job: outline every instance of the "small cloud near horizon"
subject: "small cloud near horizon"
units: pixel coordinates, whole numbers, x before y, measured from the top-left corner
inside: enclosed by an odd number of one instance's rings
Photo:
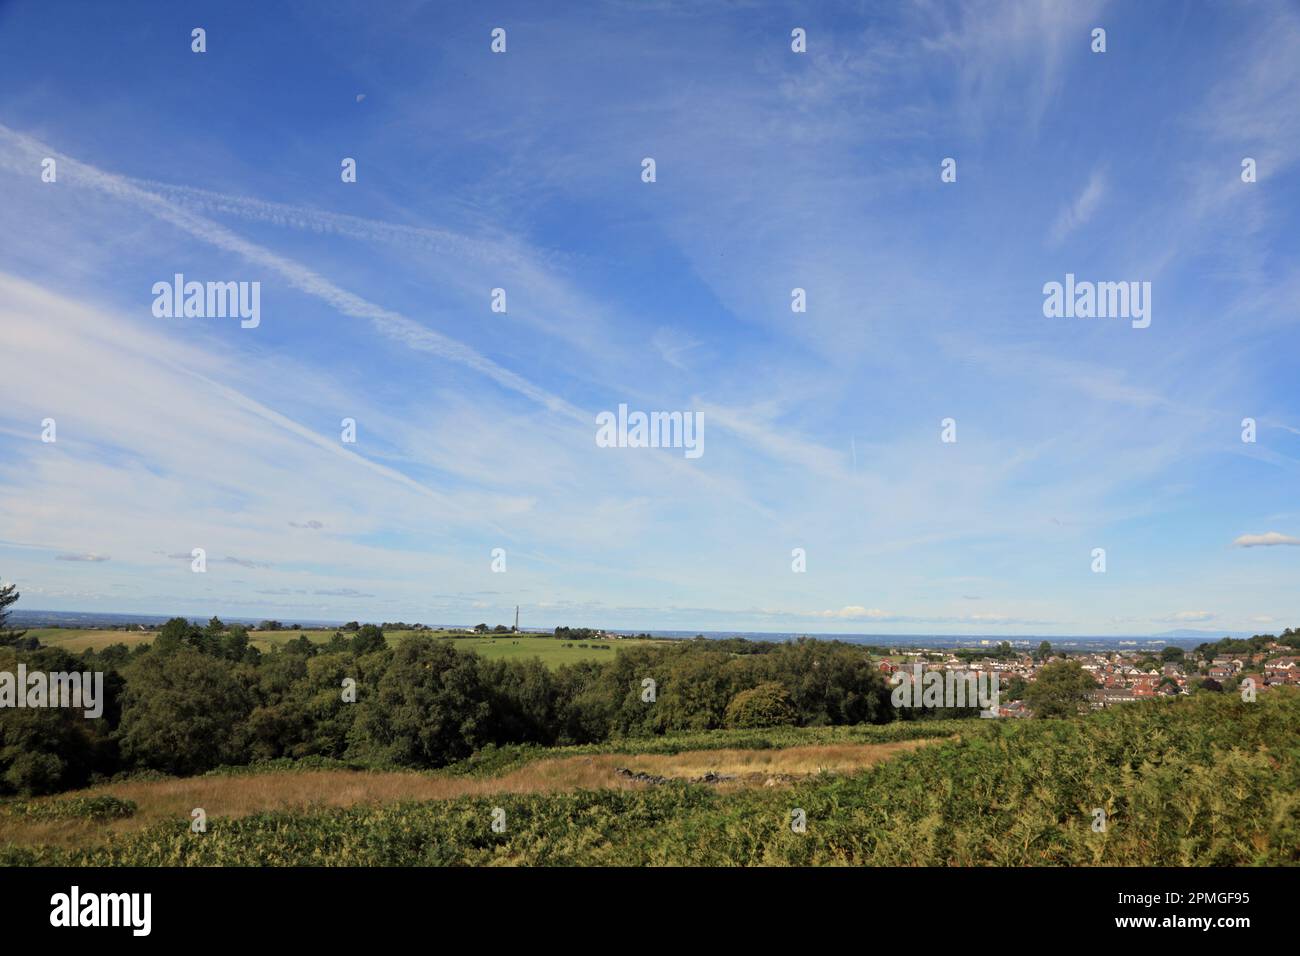
[[[1272,531],[1264,534],[1251,534],[1241,535],[1232,542],[1234,546],[1247,548],[1261,546],[1300,545],[1300,538],[1284,535],[1278,532]]]

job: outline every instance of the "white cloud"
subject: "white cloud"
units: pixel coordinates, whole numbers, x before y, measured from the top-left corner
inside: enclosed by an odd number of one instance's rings
[[[1233,541],[1233,545],[1239,547],[1245,547],[1291,545],[1300,545],[1300,538],[1284,535],[1276,531],[1263,534],[1249,534],[1241,535]]]
[[[877,609],[870,609],[860,606],[846,606],[836,610],[828,610],[812,612],[812,616],[850,620],[892,620],[898,617],[890,612]]]

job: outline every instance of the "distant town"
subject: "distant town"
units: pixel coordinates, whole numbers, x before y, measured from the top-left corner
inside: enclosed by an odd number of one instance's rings
[[[1033,716],[1022,697],[1044,666],[1066,660],[1077,662],[1098,686],[1091,692],[1093,709],[1158,697],[1186,695],[1195,691],[1234,692],[1246,685],[1262,693],[1278,685],[1300,685],[1300,655],[1293,643],[1300,633],[1288,629],[1281,638],[1257,637],[1243,640],[1228,638],[1189,650],[1171,644],[1158,651],[1122,648],[1114,650],[1066,654],[1052,649],[1050,642],[1044,641],[1033,654],[1014,650],[1008,642],[1001,643],[993,654],[920,648],[901,651],[892,648],[879,667],[888,675],[920,665],[923,671],[960,672],[981,671],[1001,676],[1001,717]]]

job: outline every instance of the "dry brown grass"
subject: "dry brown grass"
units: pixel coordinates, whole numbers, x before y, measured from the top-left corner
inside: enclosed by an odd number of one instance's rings
[[[781,780],[821,773],[845,773],[871,766],[898,753],[910,751],[933,742],[929,740],[912,740],[892,743],[863,745],[845,744],[817,745],[767,750],[727,749],[685,752],[673,755],[639,755],[610,757],[615,765],[638,771],[671,778],[693,779],[712,773],[737,778],[735,784],[746,786],[765,783],[769,779]]]
[[[449,799],[462,796],[504,793],[541,793],[601,788],[636,789],[651,785],[617,775],[618,767],[666,778],[693,779],[711,772],[736,778],[720,784],[721,789],[780,783],[819,772],[851,772],[934,741],[912,741],[867,745],[820,745],[758,751],[733,749],[694,751],[671,755],[634,755],[612,754],[543,759],[494,777],[442,777],[416,773],[337,770],[114,783],[52,798],[110,795],[137,803],[137,814],[127,819],[104,822],[77,819],[36,821],[0,817],[0,843],[70,846],[102,841],[108,834],[135,831],[164,820],[188,820],[192,809],[202,806],[209,818],[238,817],[265,811],[352,806],[356,804]]]

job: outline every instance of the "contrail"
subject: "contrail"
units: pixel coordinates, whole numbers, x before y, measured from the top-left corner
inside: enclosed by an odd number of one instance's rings
[[[515,260],[516,265],[522,265],[522,256],[506,242],[473,238],[447,230],[399,224],[197,188],[149,180],[123,177],[125,181],[144,190],[172,200],[181,206],[217,214],[235,215],[245,219],[298,230],[337,235],[365,242],[386,242],[407,247],[414,246],[436,252],[450,253],[499,266],[503,259]]]
[[[369,321],[380,333],[412,349],[434,355],[462,365],[547,408],[586,425],[591,418],[566,401],[496,363],[461,342],[423,326],[405,316],[371,302],[340,287],[301,264],[247,240],[228,229],[118,175],[108,173],[60,153],[34,139],[0,124],[0,138],[10,146],[0,157],[0,164],[17,173],[38,170],[41,158],[56,158],[63,176],[71,172],[70,182],[84,185],[131,204],[213,246],[237,254],[260,267],[278,273],[294,287],[321,300],[344,315]]]
[[[185,207],[186,203],[213,211],[228,211],[251,219],[364,239],[417,242],[437,251],[452,249],[491,259],[504,255],[520,260],[519,254],[501,244],[464,237],[448,231],[398,225],[185,187],[168,186],[109,173],[61,154],[32,137],[0,124],[0,167],[22,175],[39,169],[42,157],[56,158],[60,168],[60,179],[86,186],[131,204],[209,244],[241,256],[260,267],[279,273],[294,287],[321,300],[343,314],[369,321],[381,334],[408,347],[461,364],[544,407],[590,429],[594,427],[593,416],[496,363],[459,341],[427,328],[405,316],[355,295],[293,260],[247,240],[215,222]],[[690,469],[690,478],[732,496],[759,513],[770,516],[772,512],[705,470]],[[647,460],[678,474],[686,474],[689,465],[679,460],[656,457]]]

